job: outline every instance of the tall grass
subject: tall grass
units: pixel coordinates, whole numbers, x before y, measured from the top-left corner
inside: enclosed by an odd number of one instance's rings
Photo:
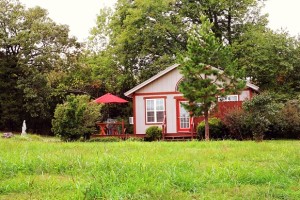
[[[156,142],[152,143],[138,142],[96,143],[63,143],[52,140],[27,140],[15,138],[9,139],[0,139],[0,199],[300,199],[300,141],[267,141],[260,143],[249,141],[240,142],[236,141],[226,141],[204,142],[193,141],[189,142]]]

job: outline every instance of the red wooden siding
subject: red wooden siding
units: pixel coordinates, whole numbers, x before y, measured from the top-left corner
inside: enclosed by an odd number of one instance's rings
[[[227,113],[231,110],[239,108],[242,108],[242,105],[243,101],[234,101],[230,102],[218,102],[217,109],[217,114],[216,112],[215,116],[222,119],[225,115]]]

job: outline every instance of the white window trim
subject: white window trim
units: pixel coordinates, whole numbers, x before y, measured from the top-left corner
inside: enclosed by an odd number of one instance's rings
[[[165,112],[165,100],[164,98],[148,98],[150,99],[146,99],[145,113],[146,115],[146,124],[152,124],[163,123],[163,120],[162,122],[158,122],[157,119],[157,112],[159,112],[157,111],[162,112],[160,111]],[[148,119],[147,101],[154,101],[154,110],[151,112],[154,112],[154,120],[153,122],[149,122]],[[164,109],[162,110],[157,110],[156,107],[157,100],[162,100],[163,102],[163,107]]]
[[[238,95],[227,95],[224,97],[218,97],[218,102],[234,102],[239,101]],[[236,97],[237,100],[235,101],[228,100],[228,97]]]

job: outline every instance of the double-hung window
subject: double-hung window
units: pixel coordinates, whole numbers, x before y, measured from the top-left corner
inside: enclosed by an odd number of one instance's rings
[[[146,99],[146,123],[162,123],[164,118],[165,107],[164,98],[159,98],[157,99]]]

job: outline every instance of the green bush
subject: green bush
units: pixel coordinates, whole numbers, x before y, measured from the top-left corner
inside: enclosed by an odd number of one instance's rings
[[[224,115],[223,122],[224,125],[226,130],[227,136],[227,138],[240,140],[249,139],[253,137],[252,132],[248,129],[246,118],[247,120],[247,115],[244,111],[243,109],[240,109],[236,108],[238,109],[233,109],[228,112]]]
[[[225,137],[223,124],[221,120],[217,118],[210,118],[208,122],[209,124],[210,138],[215,139],[223,139]],[[199,139],[204,139],[205,137],[205,121],[203,121],[199,123],[197,127],[197,135]]]
[[[152,126],[146,129],[146,135],[145,140],[148,141],[153,141],[160,140],[162,137],[162,129],[157,126]]]
[[[256,141],[262,141],[265,135],[265,134],[269,129],[269,127],[271,123],[268,118],[261,113],[248,113],[246,116],[246,122],[248,129],[252,132],[253,136],[253,139]]]
[[[300,101],[298,100],[290,100],[286,102],[286,103],[279,114],[277,119],[273,125],[272,130],[274,135],[275,132],[276,134],[276,138],[296,139],[300,139]]]
[[[270,128],[276,119],[282,107],[282,104],[275,101],[275,99],[274,95],[266,92],[259,95],[257,95],[252,99],[243,103],[243,108],[247,114],[246,115],[246,121],[245,121],[248,128],[252,133],[255,140],[260,141],[262,140],[266,133],[270,132]]]
[[[228,112],[225,116],[223,120],[225,126],[228,131],[228,137],[235,139],[247,139],[250,137],[254,137],[252,138],[260,142],[263,138],[268,139],[300,139],[300,100],[295,99],[291,100],[283,99],[273,94],[267,93],[262,93],[262,94],[255,96],[252,100],[244,102],[243,106],[243,110],[235,110]],[[285,103],[281,103],[285,101]]]
[[[90,97],[86,95],[74,96],[76,95],[68,95],[66,102],[62,104],[58,104],[55,110],[54,117],[52,121],[52,131],[64,141],[72,141],[77,140],[81,137],[84,137],[85,139],[89,138],[90,134],[95,131],[95,123],[100,116],[100,105],[89,101]]]
[[[92,138],[89,140],[87,141],[90,142],[118,142],[122,141],[122,139],[118,137],[101,137],[99,138]]]

